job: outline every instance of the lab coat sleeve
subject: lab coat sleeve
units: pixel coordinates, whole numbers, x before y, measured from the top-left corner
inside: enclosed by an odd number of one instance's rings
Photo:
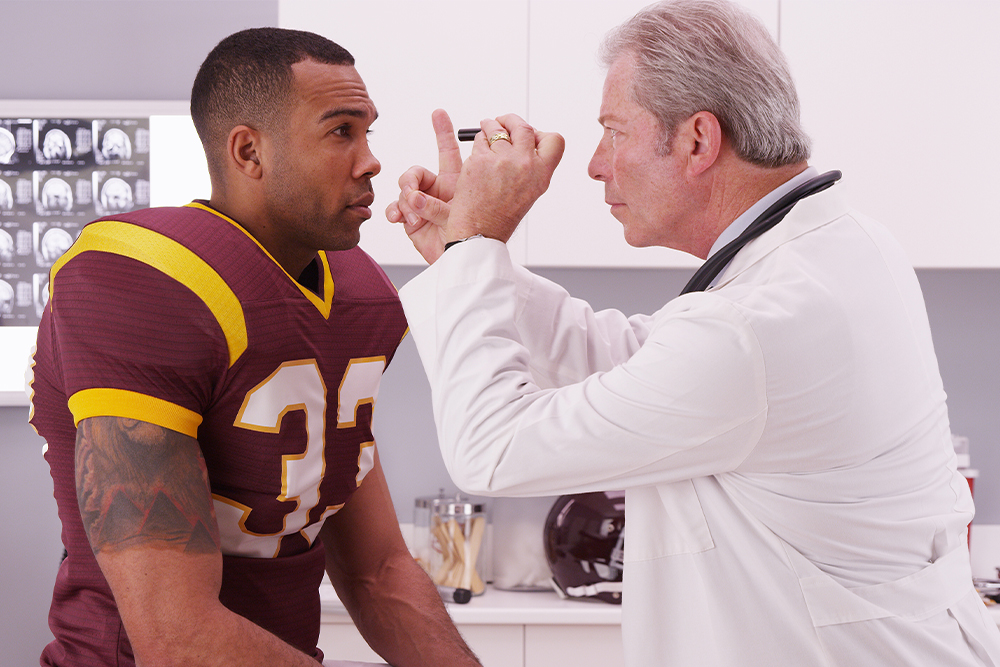
[[[732,470],[744,459],[761,435],[766,414],[764,365],[760,347],[737,311],[718,298],[688,299],[693,309],[678,308],[641,323],[639,335],[624,317],[600,317],[595,332],[571,336],[573,344],[562,344],[563,337],[531,332],[559,320],[555,329],[578,328],[590,318],[578,305],[566,305],[567,295],[538,308],[523,288],[528,281],[512,263],[503,243],[484,239],[460,243],[399,292],[415,342],[430,383],[439,442],[447,469],[458,486],[467,492],[485,495],[550,495],[664,483]],[[576,373],[576,382],[543,389],[532,374],[532,367],[558,369],[551,376],[571,377],[575,373],[561,369],[582,358],[599,360],[582,364],[591,373]],[[533,349],[526,343],[545,341],[544,349]],[[538,323],[536,313],[551,313]]]
[[[594,373],[608,370],[628,360],[647,339],[652,318],[646,315],[628,317],[613,309],[594,311],[587,302],[571,297],[563,287],[515,265],[512,270],[516,296],[515,324],[524,346],[531,351],[530,366],[534,380],[542,387],[557,387],[581,381]]]

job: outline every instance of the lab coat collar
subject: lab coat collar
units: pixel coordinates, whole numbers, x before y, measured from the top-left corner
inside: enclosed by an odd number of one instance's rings
[[[849,209],[836,185],[831,188],[800,200],[780,223],[746,245],[733,259],[709,290],[718,289],[731,281],[780,246],[798,237],[821,227],[848,213]]]

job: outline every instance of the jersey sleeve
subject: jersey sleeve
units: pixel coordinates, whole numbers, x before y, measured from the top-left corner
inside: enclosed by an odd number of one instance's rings
[[[202,415],[232,360],[226,333],[218,315],[197,292],[200,284],[185,277],[184,262],[192,260],[184,254],[164,263],[161,251],[155,266],[126,252],[109,251],[85,240],[79,249],[53,269],[50,301],[56,368],[62,378],[75,423],[93,416],[113,416],[142,420],[196,437]]]

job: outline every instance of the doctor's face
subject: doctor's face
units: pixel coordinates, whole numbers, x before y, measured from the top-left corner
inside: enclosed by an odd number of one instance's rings
[[[664,246],[691,252],[690,226],[692,199],[685,194],[683,155],[676,151],[663,152],[661,146],[664,132],[655,116],[636,102],[632,94],[634,68],[631,56],[627,54],[618,58],[609,70],[605,82],[599,120],[605,131],[589,165],[588,172],[591,177],[605,184],[605,202],[611,206],[611,214],[622,223],[626,242],[635,247]]]

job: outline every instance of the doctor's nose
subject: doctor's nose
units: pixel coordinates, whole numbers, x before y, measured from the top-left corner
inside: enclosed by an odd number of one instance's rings
[[[597,147],[588,165],[588,175],[595,180],[605,182],[610,180],[610,164],[608,159],[610,139],[602,138]]]

